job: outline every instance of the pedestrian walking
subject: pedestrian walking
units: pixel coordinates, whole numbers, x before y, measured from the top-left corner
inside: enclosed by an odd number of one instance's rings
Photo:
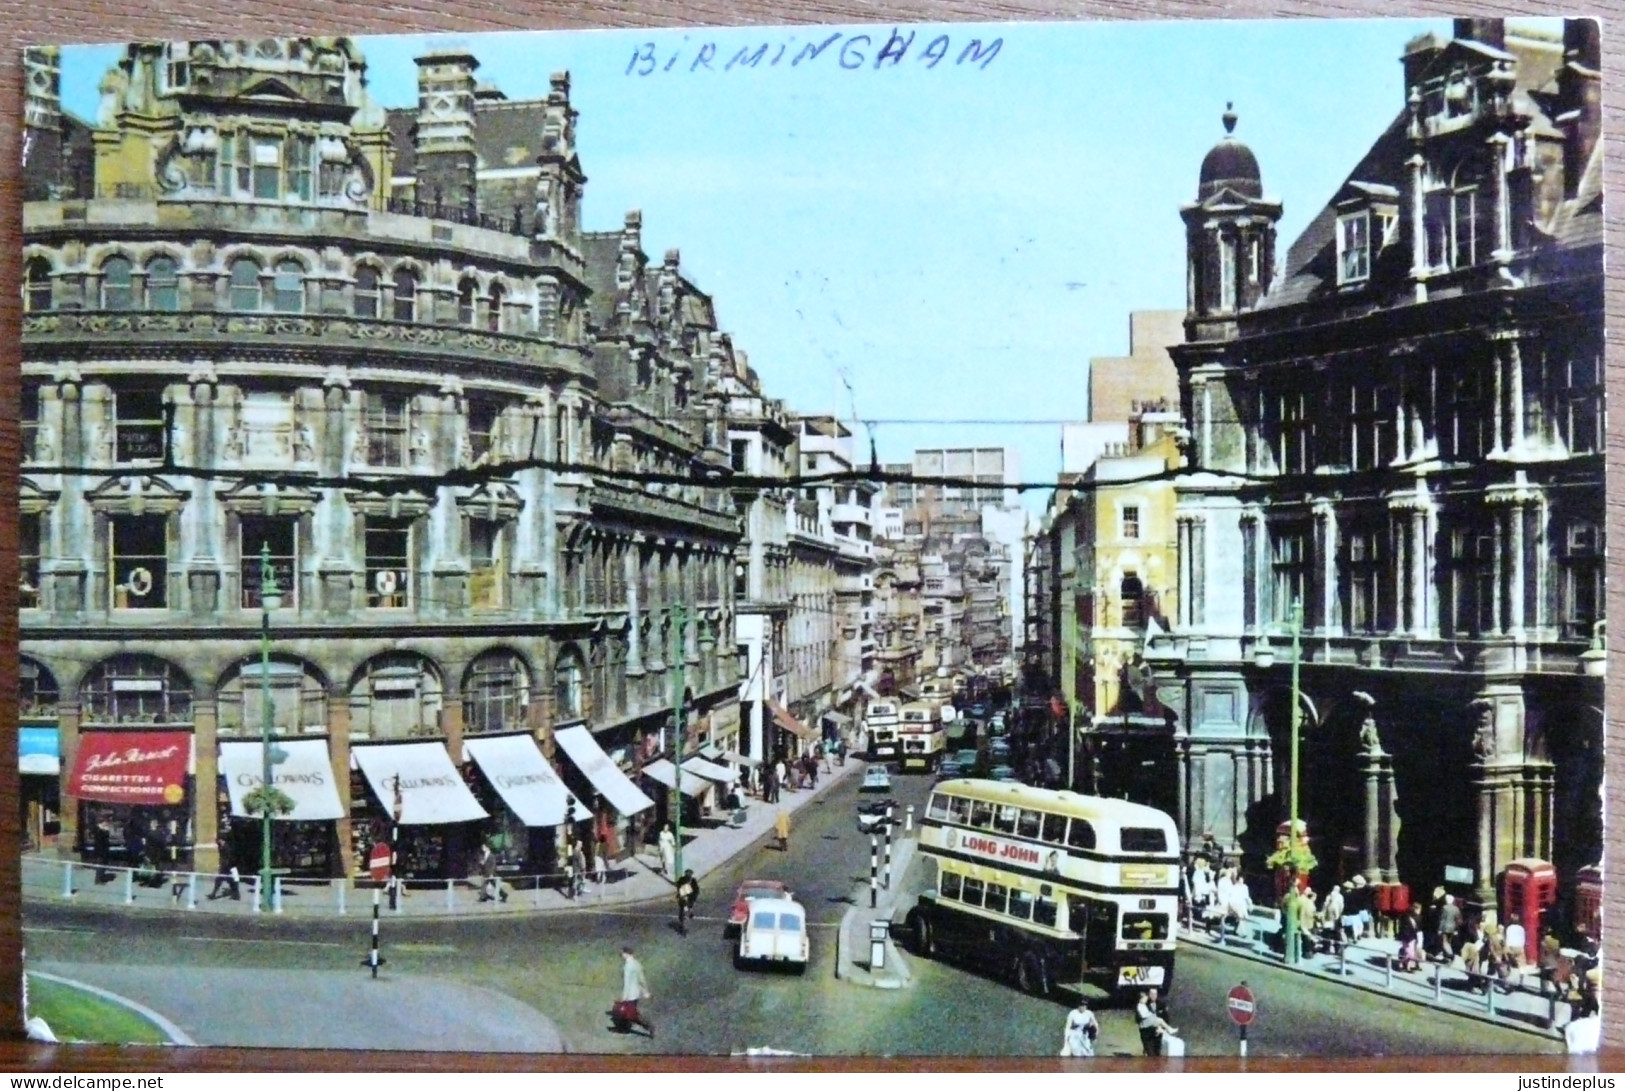
[[[92,832],[92,852],[93,860],[96,865],[95,882],[99,884],[107,882],[113,878],[113,874],[109,868],[111,861],[111,831],[107,819],[103,818],[97,822]]]
[[[577,897],[584,892],[587,872],[587,860],[582,842],[578,837],[572,846],[571,864],[572,898]]]
[[[1317,918],[1317,900],[1313,889],[1305,889],[1299,896],[1296,909],[1298,914],[1298,937],[1300,945],[1300,958],[1307,958],[1315,953],[1317,946],[1316,922]]]
[[[1460,928],[1462,920],[1461,910],[1456,904],[1454,897],[1446,894],[1439,912],[1436,940],[1440,959],[1448,965],[1454,962],[1456,934]]]
[[[773,769],[774,781],[773,802],[777,802],[780,790],[786,786],[786,781],[789,771],[782,757],[775,762]]]
[[[678,933],[687,936],[687,920],[692,917],[694,908],[700,893],[699,886],[692,869],[685,869],[682,877],[676,885],[675,892],[677,908]]]
[[[633,1025],[642,1027],[652,1039],[655,1035],[654,1025],[640,1012],[640,1002],[652,998],[644,969],[630,946],[623,946],[622,986],[619,998],[612,1007],[611,1017],[616,1029],[628,1033]]]
[[[669,878],[674,878],[676,843],[675,835],[671,825],[668,823],[663,825],[658,835],[658,844],[661,862],[662,873]]]
[[[1163,1035],[1177,1035],[1177,1029],[1170,1026],[1158,1011],[1157,1002],[1157,990],[1140,993],[1136,1008],[1136,1020],[1145,1056],[1161,1056]]]
[[[1398,930],[1399,949],[1397,969],[1401,972],[1416,972],[1420,970],[1422,961],[1421,949],[1423,930],[1420,906],[1414,904],[1408,913],[1401,918]]]
[[[497,872],[498,858],[489,841],[482,841],[477,858],[476,865],[482,880],[479,901],[484,902],[498,900],[506,902],[508,895]]]
[[[1063,1033],[1063,1042],[1060,1055],[1071,1057],[1095,1057],[1095,1044],[1099,1031],[1098,1021],[1085,999],[1080,998],[1075,1008],[1068,1014]]]
[[[805,770],[809,788],[816,789],[819,767],[819,762],[816,753],[809,753],[805,761]]]
[[[790,833],[790,821],[788,812],[782,809],[777,814],[775,825],[775,831],[778,842],[780,852],[787,852]]]
[[[218,869],[208,900],[215,900],[228,894],[232,900],[240,900],[240,877],[229,836],[223,833],[217,837]],[[225,888],[224,895],[221,888]]]
[[[593,869],[593,879],[596,886],[601,889],[607,884],[607,867],[608,849],[606,844],[600,839],[595,841],[592,865]]]

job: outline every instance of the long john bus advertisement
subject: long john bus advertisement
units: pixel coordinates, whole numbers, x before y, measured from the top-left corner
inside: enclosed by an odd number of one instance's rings
[[[943,832],[945,846],[949,849],[984,857],[993,862],[1038,869],[1048,873],[1061,874],[1061,865],[1066,856],[1061,850],[1007,839],[979,831],[974,832],[945,828]],[[1171,867],[1157,864],[1116,864],[1106,863],[1105,867],[1116,867],[1116,886],[1152,888],[1173,886],[1175,878]],[[1111,883],[1109,872],[1098,880]]]

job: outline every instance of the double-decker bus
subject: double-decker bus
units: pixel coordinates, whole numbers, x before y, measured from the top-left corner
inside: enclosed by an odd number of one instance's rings
[[[934,772],[940,762],[946,748],[946,731],[943,719],[944,713],[951,718],[953,714],[950,707],[937,700],[923,700],[904,704],[901,709],[898,736],[901,749],[901,768],[903,772]]]
[[[866,760],[873,762],[887,762],[899,760],[902,746],[898,739],[899,717],[899,703],[891,700],[872,700],[867,706],[865,717],[865,732],[867,737]]]
[[[924,893],[905,921],[915,953],[976,964],[1010,977],[1023,991],[1046,996],[1058,986],[1096,985],[1115,995],[1155,986],[1165,990],[1172,984],[1180,864],[1176,828],[1168,814],[1141,804],[989,780],[955,779],[935,785],[921,824],[919,851],[937,864],[935,888]]]

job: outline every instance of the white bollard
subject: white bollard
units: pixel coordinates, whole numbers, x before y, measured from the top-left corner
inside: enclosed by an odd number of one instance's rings
[[[72,898],[75,893],[73,886],[73,871],[74,865],[72,861],[65,861],[64,866],[62,896],[65,898]]]
[[[134,900],[134,869],[125,869],[125,887],[124,902],[126,905],[133,904]]]
[[[197,910],[197,873],[188,873],[187,902],[186,908],[189,910]]]
[[[258,914],[261,910],[261,877],[256,874],[254,882],[252,912]]]
[[[283,913],[283,880],[282,876],[275,876],[273,879],[273,912],[279,915]]]
[[[905,832],[911,832],[913,828],[914,812],[914,805],[907,805],[905,809]]]
[[[449,878],[446,882],[446,908],[450,910],[454,909],[454,881]]]
[[[338,915],[345,915],[347,911],[346,904],[348,879],[339,879],[333,881],[336,891],[337,909]]]

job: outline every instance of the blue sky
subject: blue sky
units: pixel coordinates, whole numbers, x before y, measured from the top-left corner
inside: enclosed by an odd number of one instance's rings
[[[1083,418],[1088,357],[1125,353],[1130,310],[1184,307],[1183,203],[1193,200],[1200,159],[1223,134],[1219,117],[1230,100],[1240,118],[1237,133],[1258,155],[1267,196],[1283,201],[1281,253],[1404,104],[1399,57],[1407,40],[1427,29],[1449,36],[1449,20],[922,24],[901,62],[875,67],[892,25],[360,38],[373,95],[388,107],[416,105],[414,58],[427,46],[466,46],[482,61],[479,75],[516,99],[545,96],[551,71],[570,70],[580,158],[589,178],[583,212],[588,229],[616,229],[626,209],[642,209],[645,248],[656,261],[667,248],[681,248],[685,271],[715,298],[720,319],[775,395],[799,410],[866,419],[999,420],[999,426],[942,423],[874,426],[882,460],[904,460],[917,445],[1007,445],[1019,450],[1025,480],[1052,480],[1059,467],[1059,426],[1016,422]],[[90,47],[64,51],[64,104],[82,117],[95,117],[96,86],[118,49]],[[957,60],[971,39],[1003,41],[991,61]],[[804,44],[843,35],[815,59],[789,64]],[[769,45],[759,66],[725,68],[729,57]],[[926,46],[944,34],[948,48],[933,65]],[[711,68],[694,66],[707,42],[715,45]]]

